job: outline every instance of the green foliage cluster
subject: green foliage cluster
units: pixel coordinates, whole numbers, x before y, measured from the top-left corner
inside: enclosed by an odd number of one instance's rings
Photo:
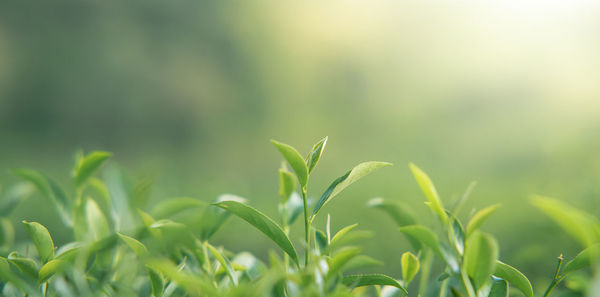
[[[104,181],[94,174],[112,154],[100,151],[76,155],[70,191],[66,191],[49,177],[31,169],[17,169],[12,172],[23,180],[4,193],[0,200],[0,296],[7,296],[258,296],[288,297],[299,296],[358,296],[403,297],[407,296],[498,297],[517,296],[534,297],[534,289],[527,277],[510,265],[500,261],[498,243],[493,236],[479,230],[486,220],[500,205],[493,205],[471,214],[464,225],[459,218],[474,184],[450,208],[444,205],[428,175],[414,164],[409,166],[426,199],[426,203],[440,223],[434,228],[420,224],[412,211],[400,201],[377,198],[369,200],[368,205],[389,215],[413,247],[413,251],[401,252],[401,270],[398,278],[380,274],[355,274],[349,272],[384,264],[362,253],[356,242],[365,235],[356,229],[357,224],[347,226],[335,232],[331,228],[331,217],[327,215],[325,227],[320,228],[313,224],[323,207],[351,184],[378,169],[392,165],[385,162],[366,162],[358,164],[333,181],[315,202],[309,199],[309,179],[321,158],[327,142],[326,137],[315,144],[305,158],[290,145],[272,141],[285,160],[279,170],[279,217],[275,220],[249,205],[244,198],[226,193],[211,203],[188,197],[167,199],[148,211],[143,207],[148,184],[143,182],[124,195],[112,195]],[[548,297],[563,279],[568,279],[568,292],[597,294],[597,270],[600,235],[600,222],[593,216],[556,200],[536,196],[531,201],[583,245],[585,250],[564,265],[561,255],[555,274],[541,296]],[[31,241],[23,243],[14,243],[14,226],[7,217],[18,203],[37,191],[51,202],[64,225],[72,232],[72,242],[56,247],[49,231],[39,222],[22,221]],[[267,262],[247,252],[235,253],[210,241],[231,215],[252,225],[280,249],[280,253],[271,252]],[[298,245],[291,240],[290,227],[298,221],[304,223],[304,240]]]

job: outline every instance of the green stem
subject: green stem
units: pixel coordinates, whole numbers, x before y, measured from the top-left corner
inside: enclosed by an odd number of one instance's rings
[[[311,222],[308,213],[307,190],[306,187],[302,187],[302,196],[304,207],[304,211],[305,233],[305,241],[306,245],[305,254],[305,268],[308,266],[310,254],[310,244],[311,238],[310,234]]]
[[[564,258],[562,254],[558,257],[558,262],[555,274],[553,279],[544,294],[543,297],[548,297],[549,295],[552,291],[558,284],[563,278],[564,277],[559,277],[559,275]]]
[[[433,258],[431,253],[429,250],[425,249],[424,251],[423,249],[423,258],[421,262],[421,266],[420,275],[418,295],[420,296],[424,296],[425,295],[425,291],[428,286],[428,282],[429,280],[432,262]]]

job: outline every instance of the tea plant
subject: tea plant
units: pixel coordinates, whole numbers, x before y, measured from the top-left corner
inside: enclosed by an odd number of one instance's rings
[[[383,162],[367,162],[359,164],[334,181],[314,204],[308,197],[308,181],[322,155],[327,137],[316,144],[305,159],[291,146],[272,141],[294,172],[289,171],[284,163],[280,170],[279,223],[247,204],[245,199],[229,194],[220,196],[213,204],[186,197],[166,199],[147,212],[145,202],[148,183],[143,181],[131,187],[119,173],[111,172],[104,181],[94,174],[112,154],[104,152],[92,152],[88,155],[78,154],[73,167],[71,184],[66,191],[49,177],[30,169],[17,169],[12,172],[25,181],[12,187],[1,199],[0,208],[2,235],[0,265],[0,296],[283,296],[362,296],[367,293],[361,286],[393,286],[406,295],[402,282],[381,274],[348,275],[345,271],[381,263],[360,253],[360,248],[347,245],[361,236],[352,224],[333,234],[331,228],[329,215],[324,231],[312,225],[323,206],[352,183],[377,169],[391,164]],[[35,189],[53,205],[54,211],[66,229],[72,233],[73,241],[56,248],[51,233],[39,222],[22,221],[32,243],[14,244],[12,223],[5,218],[19,202],[30,196]],[[227,220],[230,214],[243,219],[265,235],[283,252],[283,259],[277,253],[270,253],[268,265],[248,252],[234,253],[210,242],[213,236]],[[303,214],[304,228],[304,257],[300,258],[290,237],[290,227]]]

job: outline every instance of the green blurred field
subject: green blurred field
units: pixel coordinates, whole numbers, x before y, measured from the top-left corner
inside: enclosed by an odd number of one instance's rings
[[[409,247],[387,219],[364,205],[369,198],[379,196],[407,201],[426,221],[432,219],[406,165],[412,160],[430,174],[445,202],[450,203],[474,180],[479,181],[466,210],[500,202],[503,207],[483,228],[499,237],[502,258],[536,279],[552,269],[555,257],[562,251],[571,257],[578,246],[527,202],[529,195],[536,193],[560,198],[599,215],[600,171],[600,5],[583,1],[534,1],[526,4],[515,1],[452,2],[448,1],[343,1],[298,3],[244,2],[88,2],[60,0],[45,4],[25,1],[0,1],[0,184],[8,185],[16,181],[7,170],[16,167],[34,167],[66,184],[72,155],[78,148],[114,151],[113,166],[121,166],[134,178],[153,180],[151,202],[177,196],[190,196],[209,201],[222,193],[236,193],[273,216],[277,210],[277,169],[282,159],[269,142],[273,138],[294,145],[306,153],[314,142],[328,134],[329,143],[309,195],[318,197],[331,181],[358,162],[366,160],[388,161],[395,164],[355,185],[323,210],[332,214],[334,228],[357,222],[362,229],[375,231],[374,239],[363,242],[368,254],[387,261],[386,272],[399,273],[400,254]],[[232,219],[216,240],[234,251],[251,250],[264,257],[271,244],[239,220]],[[18,208],[13,220],[40,220],[60,239],[60,227],[38,196]]]

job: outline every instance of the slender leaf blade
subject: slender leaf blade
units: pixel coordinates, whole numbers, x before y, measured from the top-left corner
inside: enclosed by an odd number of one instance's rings
[[[98,151],[93,151],[84,157],[79,159],[73,171],[73,179],[76,186],[79,187],[92,176],[92,175],[106,160],[112,156],[112,154],[108,152]]]
[[[500,261],[497,261],[495,266],[494,275],[508,281],[508,282],[516,287],[527,297],[533,297],[533,290],[532,286],[530,282],[525,275],[513,267]]]
[[[492,215],[493,213],[499,209],[501,205],[500,204],[497,204],[490,206],[480,210],[475,213],[471,218],[467,224],[466,229],[466,236],[468,237],[482,225],[488,217]]]
[[[362,274],[358,275],[347,275],[343,277],[342,282],[345,285],[351,288],[366,286],[378,285],[385,286],[391,286],[395,287],[399,289],[403,292],[403,296],[407,296],[407,292],[405,288],[397,281],[390,277],[382,274]]]
[[[310,174],[316,166],[319,161],[321,157],[327,142],[328,138],[327,136],[326,136],[314,145],[307,159],[308,174]]]
[[[442,223],[446,223],[448,218],[447,214],[445,210],[433,183],[427,174],[414,164],[410,162],[409,167],[412,172],[415,179],[419,185],[422,191],[425,195],[432,209],[439,217]]]
[[[294,263],[298,264],[298,255],[289,238],[278,224],[261,212],[245,204],[235,201],[223,201],[221,202],[211,204],[218,207],[219,207],[241,218],[259,230],[272,240],[286,253],[290,256]]]
[[[273,140],[271,141],[280,152],[283,156],[288,162],[296,174],[299,182],[302,187],[306,187],[308,179],[308,169],[304,159],[301,156],[296,149],[289,145]]]

